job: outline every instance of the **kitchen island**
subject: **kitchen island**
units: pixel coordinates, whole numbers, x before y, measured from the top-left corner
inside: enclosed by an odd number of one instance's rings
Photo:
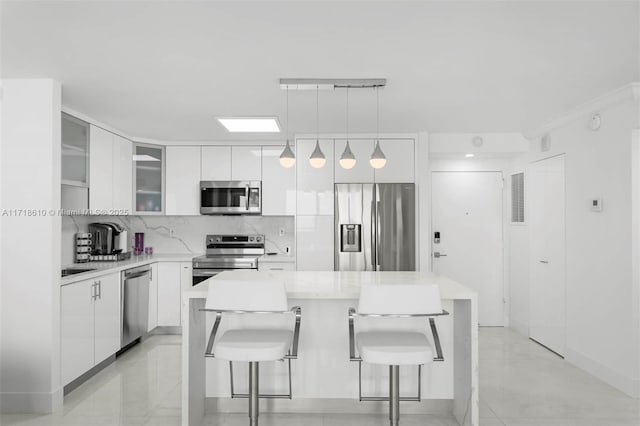
[[[183,295],[182,425],[201,425],[206,412],[246,412],[247,399],[230,399],[230,383],[229,362],[204,356],[206,343],[213,324],[214,314],[201,311],[205,304],[209,281],[217,279],[277,279],[285,282],[290,305],[303,307],[298,359],[291,362],[293,399],[267,399],[260,407],[265,412],[285,412],[386,413],[388,403],[358,401],[358,362],[349,362],[348,343],[348,307],[357,307],[361,286],[383,284],[435,284],[439,286],[444,309],[452,314],[436,320],[445,361],[432,363],[422,368],[421,385],[422,403],[401,402],[401,413],[451,413],[460,425],[479,425],[478,401],[477,296],[475,292],[443,276],[421,272],[305,272],[271,271],[267,272],[224,272],[185,291]],[[287,362],[274,362],[261,365],[260,393],[286,393],[288,389]],[[362,364],[362,394],[368,396],[386,396],[388,389],[387,368]],[[414,396],[418,391],[417,367],[402,367],[400,380],[402,396]],[[246,366],[241,363],[233,363],[235,393],[245,393],[247,388]],[[422,330],[429,336],[428,323],[423,319],[403,319],[407,326]],[[244,319],[231,317],[226,322],[241,324]],[[218,334],[224,333],[225,319]],[[287,321],[281,317],[273,321]]]

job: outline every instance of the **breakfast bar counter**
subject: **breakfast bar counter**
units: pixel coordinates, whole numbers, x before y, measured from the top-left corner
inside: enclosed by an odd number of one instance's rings
[[[292,399],[267,399],[263,409],[275,412],[317,412],[354,413],[386,412],[387,406],[382,402],[359,402],[358,363],[349,361],[348,336],[348,308],[357,306],[360,290],[363,286],[383,284],[435,284],[439,286],[443,308],[451,314],[436,319],[445,361],[424,365],[419,377],[417,367],[402,367],[400,372],[401,396],[415,396],[420,390],[422,402],[401,402],[401,413],[450,413],[460,425],[478,425],[478,345],[477,296],[475,292],[445,277],[425,272],[304,272],[283,271],[252,272],[224,272],[184,291],[182,309],[183,338],[182,343],[182,425],[202,425],[205,413],[246,411],[247,399],[230,399],[231,375],[228,361],[204,357],[206,343],[213,325],[214,313],[203,312],[210,280],[279,280],[285,283],[290,306],[302,306],[302,322],[297,360],[291,361]],[[265,363],[260,372],[260,393],[288,393],[288,364],[284,362]],[[377,366],[362,364],[362,394],[368,396],[386,396],[388,392],[388,371]],[[241,363],[233,363],[233,380],[236,393],[245,393],[247,386],[247,367]],[[421,330],[430,336],[428,323],[425,319],[407,318],[403,325]],[[239,318],[229,318],[233,322],[244,321]],[[224,331],[223,319],[219,336]]]

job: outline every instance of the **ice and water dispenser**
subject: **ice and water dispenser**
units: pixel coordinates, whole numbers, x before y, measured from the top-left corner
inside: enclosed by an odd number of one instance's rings
[[[362,224],[340,224],[340,252],[361,252],[361,232]]]

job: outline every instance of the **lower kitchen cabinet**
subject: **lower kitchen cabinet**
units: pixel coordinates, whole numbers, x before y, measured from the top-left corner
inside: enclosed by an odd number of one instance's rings
[[[292,262],[259,262],[258,267],[258,271],[296,271],[296,263]]]
[[[66,285],[61,288],[61,364],[63,385],[66,385],[120,349],[120,273],[115,273]]]
[[[191,262],[163,262],[157,264],[158,268],[157,273],[158,298],[157,317],[157,326],[181,326],[181,300],[182,290],[191,285]]]
[[[151,268],[149,294],[148,324],[147,331],[150,332],[158,326],[158,265],[159,264],[155,263],[150,266]]]
[[[106,359],[119,350],[121,346],[120,313],[120,274],[116,273],[97,278],[97,293],[94,303],[94,359],[96,364]]]

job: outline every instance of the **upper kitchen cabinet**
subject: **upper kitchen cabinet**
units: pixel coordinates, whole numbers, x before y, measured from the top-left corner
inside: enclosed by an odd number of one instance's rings
[[[272,215],[274,216],[291,215],[295,215],[296,208],[295,167],[285,168],[280,165],[279,161],[279,157],[285,146],[262,146],[262,216]]]
[[[170,146],[166,148],[166,215],[200,215],[200,185],[201,149],[199,146]]]
[[[112,208],[113,202],[113,145],[112,138],[113,134],[103,129],[92,125],[90,129],[90,161],[89,167],[90,181],[89,204],[90,209],[96,214],[96,210],[107,210]]]
[[[309,164],[309,159],[316,145],[316,139],[297,139],[296,146],[297,194],[297,215],[334,215],[334,163],[332,160],[334,157],[334,143],[332,139],[326,140],[320,140],[320,148],[327,160],[322,168],[314,168]]]
[[[261,180],[261,146],[202,146],[201,169],[201,180],[211,181],[218,180],[226,181],[233,180],[242,180],[257,181]]]
[[[231,180],[231,146],[203,146],[201,149],[201,180],[210,181],[220,180],[225,181]]]
[[[62,184],[83,187],[88,187],[89,153],[89,124],[67,114],[63,113],[61,125],[62,145],[61,155],[62,157],[62,165],[61,174]]]
[[[72,116],[63,113],[61,120],[61,184],[61,207],[64,209],[72,209],[77,210],[89,208],[89,124]]]
[[[164,184],[165,154],[164,147],[145,144],[134,144],[134,187],[135,195],[134,206],[136,214],[162,214],[164,201]]]
[[[112,208],[120,212],[132,213],[133,166],[133,145],[131,141],[120,136],[114,134],[112,142],[113,144],[113,197]]]
[[[356,159],[356,163],[354,167],[350,169],[345,169],[340,166],[339,160],[345,149],[346,145],[346,140],[335,140],[334,164],[335,170],[335,183],[374,183],[374,170],[369,163],[369,159],[374,148],[374,140],[352,139],[349,143],[350,148]]]
[[[131,210],[132,166],[132,145],[130,141],[96,126],[90,125],[90,139],[89,172],[90,179],[89,208],[93,210],[93,214],[128,214]]]
[[[411,183],[415,182],[415,162],[414,139],[380,139],[380,146],[387,160],[386,165],[380,169],[375,169],[375,182],[384,183]],[[368,164],[373,148],[365,158]]]
[[[261,159],[262,155],[260,146],[231,146],[231,180],[258,181],[262,179],[262,170]]]

